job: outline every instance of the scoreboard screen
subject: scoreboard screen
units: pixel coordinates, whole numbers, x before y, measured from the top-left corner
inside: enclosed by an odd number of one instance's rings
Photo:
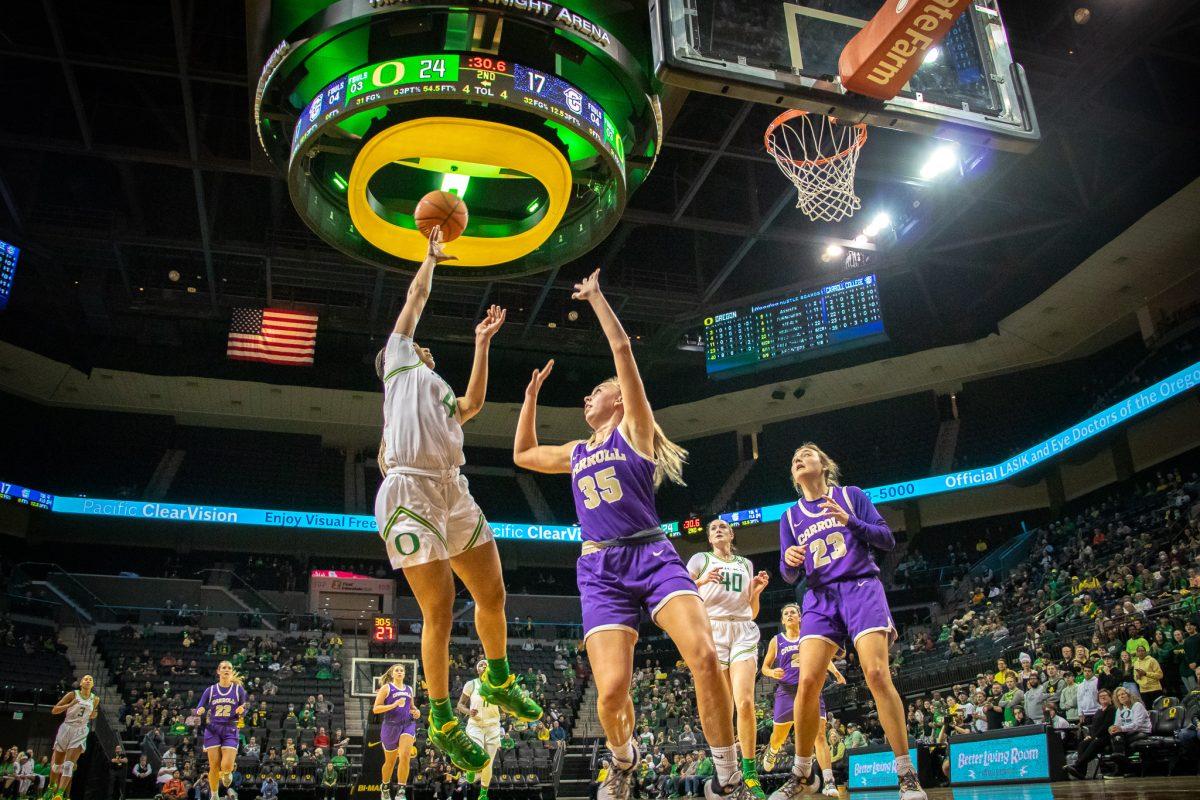
[[[378,616],[374,618],[372,635],[372,639],[377,642],[394,642],[396,639],[396,632],[393,621],[390,617]]]
[[[20,250],[16,246],[0,240],[0,310],[4,310],[8,303],[11,292]]]
[[[0,481],[0,501],[10,501],[45,510],[52,510],[54,500],[53,496],[47,493],[13,484]]]
[[[880,305],[877,277],[872,273],[780,299],[714,315],[704,319],[706,368],[709,378],[721,378],[763,370],[853,347],[858,347],[886,340]]]

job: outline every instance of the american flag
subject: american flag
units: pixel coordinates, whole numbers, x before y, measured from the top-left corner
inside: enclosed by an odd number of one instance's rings
[[[318,317],[314,315],[278,309],[264,309],[234,308],[227,347],[227,358],[235,360],[255,361],[285,365],[312,365],[313,361]]]

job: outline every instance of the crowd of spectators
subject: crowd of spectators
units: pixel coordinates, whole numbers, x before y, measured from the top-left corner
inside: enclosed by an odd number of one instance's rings
[[[234,791],[247,784],[255,789],[269,777],[277,784],[319,787],[331,778],[338,787],[349,782],[348,738],[342,731],[341,635],[330,631],[308,631],[297,635],[277,634],[238,637],[223,628],[205,632],[189,628],[164,634],[153,626],[127,626],[110,638],[98,639],[121,693],[118,717],[123,740],[137,743],[142,758],[131,768],[133,780],[157,784],[156,794],[171,795],[168,787],[173,779],[199,800],[208,792],[204,774],[208,764],[198,744],[202,720],[194,711],[201,692],[212,680],[215,663],[228,659],[240,675],[248,697],[241,727]]]

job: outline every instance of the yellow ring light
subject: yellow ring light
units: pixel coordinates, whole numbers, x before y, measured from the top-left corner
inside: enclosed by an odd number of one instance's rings
[[[572,180],[570,167],[563,155],[546,140],[530,132],[489,121],[457,118],[431,117],[406,122],[385,130],[368,141],[361,149],[351,169],[347,192],[348,210],[354,226],[363,237],[377,248],[400,258],[416,262],[422,261],[427,250],[427,241],[418,231],[396,226],[379,217],[370,206],[367,189],[369,180],[384,166],[401,159],[435,158],[491,164],[525,173],[542,184],[550,199],[543,218],[528,230],[509,237],[482,237],[462,236],[454,241],[449,252],[458,257],[453,266],[489,266],[519,259],[540,247],[557,228],[567,207]]]

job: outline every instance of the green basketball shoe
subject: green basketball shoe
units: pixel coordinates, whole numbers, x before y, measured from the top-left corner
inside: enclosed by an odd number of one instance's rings
[[[428,730],[430,742],[448,758],[455,767],[465,772],[478,772],[488,765],[491,760],[486,751],[468,737],[457,719],[453,719],[438,729],[431,724]]]
[[[517,680],[517,675],[511,674],[501,685],[491,685],[486,673],[480,678],[480,696],[486,701],[503,708],[522,722],[535,722],[543,716],[543,710],[530,696],[528,692]]]

